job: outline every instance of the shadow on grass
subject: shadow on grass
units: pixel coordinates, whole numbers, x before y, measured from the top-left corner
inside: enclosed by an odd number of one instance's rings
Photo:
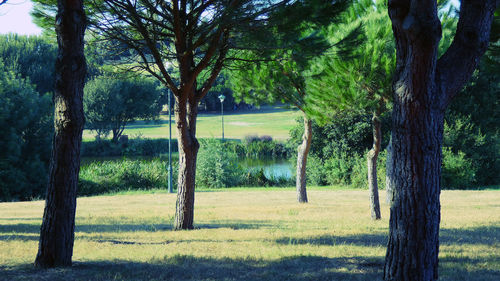
[[[90,262],[74,262],[74,267],[43,270],[34,268],[31,264],[10,267],[6,266],[0,266],[0,280],[49,280],[53,281],[64,280],[274,280],[333,280],[362,280],[373,281],[382,279],[384,261],[384,257],[366,257],[362,256],[334,258],[330,258],[314,256],[297,256],[284,258],[274,261],[263,261],[254,259],[204,258],[199,258],[191,256],[174,256],[161,259],[155,259],[148,262],[112,261]],[[440,280],[451,281],[471,280],[496,281],[500,273],[495,267],[499,262],[498,257],[493,257],[473,259],[469,258],[440,258]],[[485,268],[484,264],[489,264],[489,268]]]
[[[302,245],[306,244],[315,245],[357,245],[371,247],[385,247],[387,242],[387,235],[383,233],[375,233],[373,234],[367,234],[344,236],[327,235],[301,238],[291,237],[283,237],[275,240],[276,243],[284,245]],[[500,243],[500,226],[482,226],[482,227],[462,229],[440,229],[440,245],[469,244],[495,245]],[[93,224],[83,225],[77,224],[75,228],[75,232],[92,233],[103,233],[144,231],[149,232],[164,231],[168,231],[172,230],[172,224],[111,224]],[[16,224],[0,225],[0,241],[9,240],[38,240],[29,236],[21,234],[34,234],[38,235],[40,231],[40,224],[35,224],[22,223]],[[195,225],[195,229],[215,229],[226,228],[234,230],[261,229],[271,229],[279,226],[262,220],[255,220],[253,221],[222,221],[215,223]]]
[[[313,256],[299,256],[286,258],[276,261],[261,261],[253,259],[220,259],[200,258],[189,256],[175,256],[157,260],[153,260],[148,263],[122,261],[110,262],[106,261],[100,262],[76,262],[72,268],[42,270],[36,269],[29,265],[14,267],[0,267],[4,273],[0,279],[5,280],[274,280],[380,280],[382,275],[383,258],[360,257],[342,258],[329,258]]]
[[[306,238],[283,237],[276,240],[277,244],[300,245],[308,244],[313,245],[336,245],[351,244],[370,247],[379,246],[385,247],[387,244],[388,238],[386,234],[379,233],[375,234],[367,234],[347,236],[340,236],[328,235]],[[482,226],[482,227],[463,229],[440,229],[440,245],[465,244],[475,244],[492,245],[500,243],[500,226]]]
[[[144,231],[151,232],[172,230],[173,228],[172,224],[99,224],[81,225],[77,223],[75,227],[75,232],[93,233],[116,232],[127,232]],[[222,221],[217,223],[205,224],[199,224],[195,225],[195,229],[212,229],[227,228],[235,230],[244,229],[250,229],[271,228],[275,225],[261,221],[255,220],[257,221],[246,221],[242,222],[238,221]],[[0,225],[0,234],[9,233],[14,233],[18,234],[23,233],[31,233],[38,234],[40,231],[40,224],[32,224],[22,223],[20,224],[14,224]]]
[[[39,239],[39,235],[32,235],[34,234],[26,235],[20,235],[14,234],[10,235],[6,234],[8,235],[0,235],[0,241],[7,241],[11,240],[22,241],[38,241]]]

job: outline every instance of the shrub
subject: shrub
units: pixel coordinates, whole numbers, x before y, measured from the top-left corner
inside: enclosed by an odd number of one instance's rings
[[[350,178],[351,180],[351,186],[355,188],[368,188],[368,176],[366,152],[364,157],[360,157],[355,159]],[[379,153],[377,164],[377,181],[379,189],[384,189],[386,180],[386,164],[387,154],[386,149]]]
[[[0,191],[0,201],[15,200],[27,200],[44,196],[48,177],[48,165],[50,158],[51,138],[53,129],[51,97],[47,95],[39,95],[29,81],[21,78],[17,74],[5,67],[0,58]]]
[[[444,130],[443,145],[448,151],[443,151],[443,156],[460,158],[459,154],[464,154],[462,158],[468,159],[475,173],[473,179],[473,184],[477,186],[494,185],[500,183],[500,147],[500,136],[498,128],[491,124],[486,122],[488,120],[480,120],[489,125],[488,129],[481,130],[480,126],[474,124],[470,116],[460,116],[456,115],[451,117],[445,123]],[[456,160],[461,162],[465,165],[469,165],[462,162],[465,160]],[[446,184],[450,183],[448,180]]]
[[[339,155],[334,155],[324,161],[324,168],[326,171],[326,179],[327,183],[331,185],[338,184],[344,184],[349,185],[351,182],[350,177],[355,161],[355,157],[349,157],[343,153]]]
[[[168,153],[168,139],[151,139],[138,137],[134,139],[130,139],[125,143],[115,143],[110,140],[101,139],[100,141],[84,141],[82,144],[81,153],[82,157],[109,157],[132,156],[156,156]],[[177,140],[172,138],[172,151],[177,153],[178,149]]]
[[[243,141],[243,148],[245,152],[245,156],[249,158],[258,158],[267,157],[277,159],[286,159],[290,157],[293,150],[288,146],[284,143],[272,140],[272,137],[268,136],[263,136],[259,137],[255,135],[246,135]]]
[[[224,148],[220,140],[210,139],[208,140],[202,140],[197,163],[196,175],[197,179],[196,183],[198,186],[210,188],[217,188],[235,186],[239,185],[242,180],[244,175],[244,171],[238,163],[238,156],[233,152]]]
[[[119,160],[95,161],[82,165],[80,172],[78,195],[93,195],[128,190],[166,189],[168,185],[168,176],[167,161],[163,161],[159,159],[144,160],[124,159]],[[178,181],[177,180],[178,163],[173,161],[173,183],[175,189]]]
[[[318,157],[314,155],[309,155],[307,160],[306,171],[306,176],[307,184],[321,186],[327,185],[326,176],[326,170],[322,160]],[[296,170],[296,156],[294,159],[294,166]],[[295,169],[294,172],[296,173]]]
[[[442,183],[441,185],[443,189],[449,189],[468,188],[472,186],[475,180],[476,171],[471,160],[466,158],[465,153],[458,151],[457,153],[453,153],[451,149],[443,146],[443,152],[442,171],[441,175]]]

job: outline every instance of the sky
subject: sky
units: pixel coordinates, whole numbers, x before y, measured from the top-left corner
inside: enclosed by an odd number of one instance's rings
[[[31,17],[29,13],[32,7],[32,4],[30,0],[8,0],[7,3],[0,6],[0,34],[6,34],[11,32],[26,35],[40,35],[43,31],[35,25],[32,21]]]

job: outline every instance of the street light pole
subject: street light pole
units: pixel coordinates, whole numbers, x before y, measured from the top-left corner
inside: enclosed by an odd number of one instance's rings
[[[169,152],[168,157],[169,165],[168,170],[169,168],[168,177],[168,189],[169,193],[173,193],[172,176],[172,163],[171,140],[172,136],[171,125],[171,120],[172,122],[171,113],[171,94],[167,87],[168,101],[169,123]]]
[[[218,98],[220,99],[221,105],[221,112],[222,134],[222,141],[224,141],[224,121],[223,108],[223,104],[225,97],[222,93]]]

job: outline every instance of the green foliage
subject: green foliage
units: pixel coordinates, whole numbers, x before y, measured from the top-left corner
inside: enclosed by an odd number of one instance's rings
[[[147,160],[131,159],[125,159],[111,160],[113,161],[94,161],[81,166],[79,178],[79,186],[78,195],[93,195],[120,191],[135,190],[166,189],[168,184],[168,169],[166,168],[169,162],[156,159]],[[177,167],[178,163],[173,162],[173,184],[175,189],[177,184]]]
[[[241,53],[244,63],[239,62],[233,64],[238,70],[231,73],[230,82],[237,100],[242,100],[247,103],[251,104],[274,103],[278,101],[287,102],[305,112],[307,104],[305,99],[307,95],[306,86],[306,80],[310,78],[309,67],[314,58],[325,54],[331,46],[325,39],[324,26],[333,25],[337,23],[342,12],[348,7],[349,1],[338,1],[332,2],[318,0],[320,1],[297,1],[276,11],[276,17],[279,22],[273,31],[273,35],[265,38],[249,35],[250,40],[254,40],[257,45],[264,41],[266,46],[274,46],[270,48],[254,49]]]
[[[345,38],[349,38],[351,34],[359,34],[356,48],[347,53],[339,47],[343,44],[333,47],[331,52],[344,54],[343,59],[332,59],[327,56],[320,57],[313,65],[311,72],[315,79],[307,79],[308,103],[308,113],[324,121],[328,121],[332,115],[345,111],[357,112],[361,114],[370,114],[374,112],[381,114],[390,107],[392,78],[392,74],[395,68],[395,51],[390,20],[386,14],[386,9],[382,1],[377,1],[375,6],[372,1],[359,1],[345,14],[345,23],[339,27],[329,26],[328,33],[330,42],[341,42]]]
[[[368,187],[368,183],[367,178],[368,177],[366,152],[364,157],[357,158],[352,169],[351,180],[351,186],[355,188],[363,188],[363,189]],[[387,152],[388,151],[384,150],[379,153],[377,160],[377,181],[379,189],[384,189],[386,182],[386,166]]]
[[[372,144],[371,133],[370,116],[346,112],[335,116],[328,124],[320,125],[313,123],[312,130],[313,136],[310,153],[316,155],[324,160],[332,155],[339,155],[343,153],[349,158],[362,155],[366,150],[370,148]],[[296,149],[301,142],[301,136],[303,129],[303,122],[299,119],[296,126],[291,131],[288,145]],[[383,129],[384,133],[389,131],[389,116],[382,118],[384,124]]]
[[[350,185],[351,187],[364,189],[368,188],[367,175],[367,162],[366,155],[360,155],[348,156],[344,153],[337,155],[333,155],[327,159],[322,159],[315,155],[310,155],[308,158],[307,173],[307,184],[320,186],[329,185]],[[377,160],[377,172],[378,186],[383,189],[385,186],[385,175],[386,171],[385,166],[386,156],[386,152],[382,150]]]
[[[32,83],[35,90],[42,95],[54,91],[54,80],[55,62],[57,54],[57,46],[45,38],[34,36],[25,36],[14,34],[0,35],[0,58],[2,58],[5,66],[15,72],[20,78],[27,79]]]
[[[466,189],[471,187],[475,182],[476,171],[471,160],[466,158],[465,153],[458,151],[457,153],[453,153],[451,149],[443,146],[443,156],[441,178],[442,181],[441,185],[443,189]]]
[[[498,125],[493,125],[488,129],[487,127],[483,134],[482,126],[472,121],[470,116],[466,117],[456,118],[459,116],[449,113],[448,118],[455,117],[455,120],[447,120],[445,124],[443,145],[446,151],[443,151],[443,164],[446,156],[455,156],[457,159],[457,165],[461,163],[465,166],[461,169],[468,169],[474,176],[467,176],[455,175],[458,177],[462,177],[464,181],[461,187],[466,187],[472,184],[478,186],[495,185],[500,183],[500,176],[497,171],[500,171],[500,136],[498,130]],[[490,120],[483,120],[483,125],[492,121]],[[445,180],[442,186],[447,187],[444,183],[451,183]],[[460,187],[460,184],[452,187]],[[452,174],[452,171],[447,172]]]
[[[137,138],[130,139],[126,142],[117,143],[110,140],[103,139],[99,141],[86,141],[82,142],[81,153],[81,157],[110,157],[133,156],[157,156],[168,153],[168,139],[153,139],[137,137]],[[177,139],[172,139],[171,147],[173,153],[178,151]]]
[[[40,95],[29,81],[22,78],[12,70],[6,67],[0,59],[0,166],[0,200],[25,200],[42,197],[44,193],[48,178],[47,179],[48,164],[50,157],[51,138],[53,130],[52,123],[52,108],[50,96]]]
[[[86,83],[84,101],[84,107],[87,123],[87,128],[96,131],[98,140],[102,134],[105,136],[111,131],[113,132],[113,141],[117,141],[124,129],[126,124],[137,119],[141,119],[152,120],[158,118],[162,107],[162,94],[153,81],[143,78],[124,78],[105,76],[100,76]]]
[[[224,148],[223,143],[218,140],[211,139],[201,141],[200,150],[198,156],[197,167],[196,171],[197,183],[198,186],[209,188],[218,188],[236,186],[240,184],[244,171],[238,163],[238,156],[233,152]]]
[[[264,158],[285,159],[289,158],[291,153],[291,149],[284,143],[277,141],[272,140],[272,137],[268,136],[263,136],[259,137],[250,135],[246,136],[242,144],[245,152],[245,157],[250,158]]]
[[[306,176],[307,184],[317,186],[323,186],[328,184],[326,177],[327,171],[322,159],[314,154],[309,154],[307,159],[306,172]],[[296,169],[296,156],[294,159],[294,166]]]
[[[200,107],[208,111],[215,111],[219,112],[221,109],[221,103],[219,97],[221,94],[225,96],[225,99],[223,103],[224,111],[233,110],[236,104],[233,94],[232,90],[228,87],[227,82],[227,78],[223,75],[219,75],[210,91],[203,97],[200,103]]]
[[[468,84],[449,106],[445,117],[444,146],[449,148],[454,155],[464,154],[464,166],[469,160],[472,164],[472,171],[474,171],[473,184],[477,186],[496,185],[500,184],[500,138],[500,113],[498,109],[500,105],[500,53],[498,49],[500,45],[500,35],[492,32],[490,46],[481,60],[479,67]],[[493,23],[492,30],[500,30],[500,17],[496,17]],[[472,178],[466,177],[464,184]]]

